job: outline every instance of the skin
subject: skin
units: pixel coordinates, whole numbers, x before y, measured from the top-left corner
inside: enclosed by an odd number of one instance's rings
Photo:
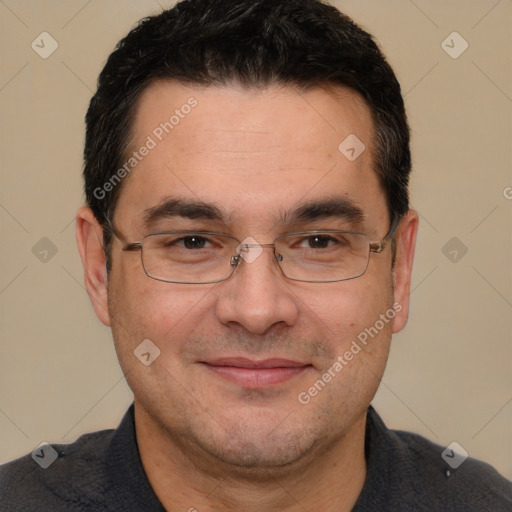
[[[100,321],[111,327],[119,360],[134,395],[136,429],[141,458],[152,487],[167,510],[326,511],[351,510],[363,486],[366,473],[364,442],[366,411],[376,391],[386,364],[392,333],[400,331],[407,322],[411,273],[418,219],[413,209],[403,218],[398,231],[394,268],[390,245],[380,254],[371,254],[367,273],[357,279],[325,284],[296,282],[284,278],[268,248],[252,263],[242,262],[230,279],[217,284],[189,285],[160,282],[145,276],[139,252],[123,252],[120,240],[113,239],[111,275],[106,274],[101,230],[89,208],[83,207],[77,214],[77,240],[84,267],[87,290]],[[341,228],[338,220],[328,219],[297,226],[281,225],[276,214],[305,202],[338,195],[350,199],[365,212],[361,228],[376,243],[386,236],[390,221],[383,191],[373,167],[373,125],[368,107],[358,94],[345,88],[316,88],[301,93],[289,87],[249,90],[233,85],[201,88],[160,81],[151,85],[140,97],[133,126],[132,150],[141,146],[156,127],[192,96],[199,103],[135,168],[124,183],[114,217],[115,227],[131,242],[139,241],[148,233],[143,224],[143,212],[167,198],[176,196],[218,204],[231,216],[224,221],[178,219],[181,226],[230,234],[241,240],[250,235],[260,243],[271,243],[277,235],[299,229]],[[311,365],[290,380],[271,386],[249,389],[222,378],[203,364],[216,358],[242,356],[254,360],[283,358]],[[311,387],[351,345],[359,333],[374,324],[396,301],[402,309],[306,406],[296,397]],[[144,366],[132,353],[144,338],[152,340],[162,353],[150,366]],[[353,163],[338,151],[338,145],[352,132],[367,148]],[[171,220],[162,220],[152,231],[173,229]]]

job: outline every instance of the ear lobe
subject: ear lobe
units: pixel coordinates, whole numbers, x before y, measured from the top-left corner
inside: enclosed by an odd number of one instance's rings
[[[108,277],[106,269],[106,257],[103,245],[103,230],[89,207],[84,206],[77,212],[76,221],[76,236],[78,247],[84,270],[84,274],[85,286],[96,313],[101,322],[107,326],[110,326],[110,321],[108,309]]]
[[[395,308],[397,312],[393,322],[393,334],[401,331],[405,326],[408,321],[411,277],[418,226],[418,213],[414,210],[410,209],[401,222],[397,233],[396,244],[396,255],[395,266],[393,271],[394,291],[394,298]]]

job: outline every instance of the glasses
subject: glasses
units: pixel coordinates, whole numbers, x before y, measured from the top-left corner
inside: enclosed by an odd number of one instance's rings
[[[272,244],[258,244],[253,238],[247,238],[242,242],[230,235],[207,231],[190,231],[180,230],[149,234],[139,242],[129,243],[110,225],[112,233],[124,244],[123,251],[140,251],[143,269],[148,277],[164,282],[188,284],[205,284],[222,282],[230,277],[244,259],[248,264],[256,260],[266,247],[273,249],[276,261],[283,275],[290,280],[322,283],[342,281],[361,277],[367,270],[371,252],[381,253],[395,233],[400,219],[395,217],[386,236],[379,242],[370,242],[368,236],[362,233],[336,230],[319,230],[288,233],[278,236]]]

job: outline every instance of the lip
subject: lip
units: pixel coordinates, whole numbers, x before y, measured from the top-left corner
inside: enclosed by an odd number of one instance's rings
[[[213,361],[203,362],[206,368],[221,378],[229,381],[247,389],[254,389],[272,386],[283,383],[290,380],[308,370],[313,365],[291,360],[278,358],[260,360],[256,360],[240,357],[233,358],[220,358]]]

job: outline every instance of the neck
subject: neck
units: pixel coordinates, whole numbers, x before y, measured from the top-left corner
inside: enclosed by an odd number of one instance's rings
[[[306,510],[321,510],[325,512],[347,512],[352,509],[363,487],[366,475],[366,463],[364,453],[364,440],[366,420],[366,412],[354,423],[346,434],[321,450],[306,455],[300,460],[281,468],[235,468],[202,452],[193,446],[185,446],[156,424],[142,407],[135,403],[136,436],[143,466],[151,486],[162,504],[167,511],[211,512],[243,510],[247,512],[302,512]]]

